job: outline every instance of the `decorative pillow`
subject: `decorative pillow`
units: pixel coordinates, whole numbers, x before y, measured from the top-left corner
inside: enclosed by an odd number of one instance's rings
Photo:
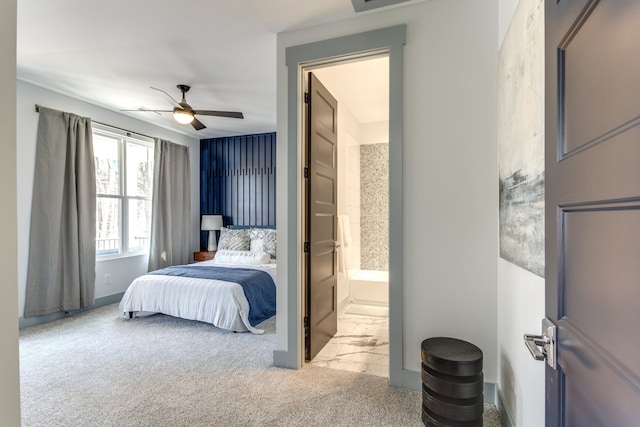
[[[248,251],[250,248],[250,241],[249,230],[245,229],[229,229],[222,226],[218,246],[218,250]]]
[[[253,252],[267,252],[274,260],[276,257],[276,241],[277,235],[275,229],[253,228],[249,230],[250,240],[250,250]]]
[[[218,250],[215,255],[215,261],[217,262],[229,264],[242,264],[249,265],[268,264],[270,261],[270,254],[264,252],[238,251],[234,250]]]

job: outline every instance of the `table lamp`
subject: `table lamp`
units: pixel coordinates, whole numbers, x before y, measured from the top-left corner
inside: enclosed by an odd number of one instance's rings
[[[215,231],[221,229],[223,225],[223,219],[222,215],[202,215],[201,230],[209,232],[208,241],[208,245],[207,250],[211,252],[217,250],[217,243],[216,238]]]

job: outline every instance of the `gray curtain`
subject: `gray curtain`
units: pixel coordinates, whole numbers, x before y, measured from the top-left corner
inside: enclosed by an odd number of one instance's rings
[[[188,263],[190,258],[190,178],[189,147],[156,138],[155,142],[151,236],[148,270],[150,271],[169,266]]]
[[[91,126],[91,120],[73,114],[40,107],[30,233],[25,312],[25,317],[47,314],[90,306],[94,304],[95,274],[96,196],[95,170]]]

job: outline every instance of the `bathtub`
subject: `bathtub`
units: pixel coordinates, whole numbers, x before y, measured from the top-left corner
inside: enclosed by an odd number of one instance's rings
[[[358,270],[350,271],[349,280],[349,295],[351,303],[382,306],[388,306],[388,271]]]

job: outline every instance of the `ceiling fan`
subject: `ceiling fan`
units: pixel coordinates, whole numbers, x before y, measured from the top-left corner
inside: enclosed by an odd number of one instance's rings
[[[201,115],[243,119],[243,113],[238,112],[207,110],[194,110],[186,101],[185,94],[190,90],[190,86],[183,84],[178,84],[177,87],[182,93],[182,100],[179,102],[166,92],[163,90],[152,87],[151,88],[167,95],[176,105],[172,110],[151,110],[147,109],[127,110],[119,110],[122,111],[144,111],[160,113],[165,112],[169,112],[173,113],[174,119],[181,124],[191,124],[195,130],[200,130],[207,127],[194,116],[196,115]]]

